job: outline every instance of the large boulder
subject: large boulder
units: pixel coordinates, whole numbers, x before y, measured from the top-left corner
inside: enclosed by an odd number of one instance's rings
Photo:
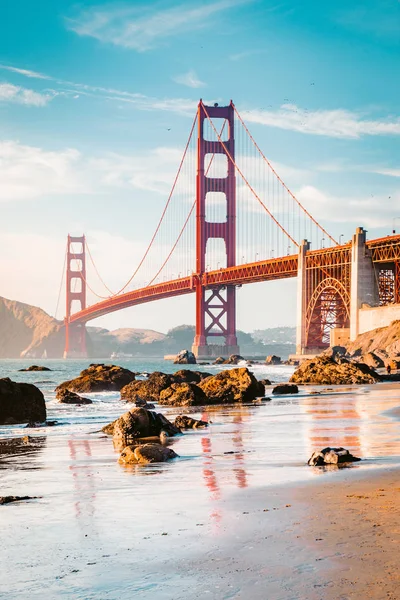
[[[174,364],[196,364],[196,358],[194,354],[191,351],[187,350],[181,350],[177,355],[174,361]]]
[[[226,359],[224,357],[220,356],[215,359],[213,364],[216,365],[224,364]]]
[[[12,381],[8,378],[2,378],[0,381],[0,425],[26,423],[33,421],[44,422],[46,419],[46,407],[44,397],[41,391],[35,385],[27,383],[17,383]]]
[[[81,405],[92,404],[92,400],[80,396],[74,392],[66,389],[61,389],[57,391],[56,398],[58,399],[59,403]]]
[[[362,355],[360,361],[373,369],[380,368],[384,367],[385,365],[384,361],[378,355],[373,352],[367,352],[366,354]]]
[[[121,389],[121,399],[130,402],[137,402],[139,398],[147,402],[158,401],[161,391],[171,385],[174,381],[172,376],[157,371],[150,374],[148,378],[144,380],[133,381]]]
[[[270,355],[266,357],[265,363],[269,365],[280,365],[282,362],[281,357],[274,355]]]
[[[207,397],[207,404],[235,403],[236,402],[252,402],[257,397],[265,396],[265,390],[264,385],[257,381],[253,374],[247,368],[243,367],[222,371],[215,375],[208,377],[199,383],[199,387],[203,390]]]
[[[208,426],[208,422],[194,419],[186,415],[180,415],[175,418],[174,424],[177,428],[182,429],[191,429],[204,428]]]
[[[169,436],[174,436],[181,431],[163,415],[143,408],[132,408],[113,422],[103,427],[102,431],[109,435],[112,435],[115,441],[123,441],[126,445],[138,439],[159,436],[163,431]]]
[[[193,383],[174,383],[160,393],[159,403],[163,405],[174,406],[198,406],[207,404],[207,397],[203,390],[197,385]]]
[[[315,451],[312,455],[308,461],[308,465],[313,466],[322,466],[328,464],[339,464],[343,463],[360,461],[361,459],[352,455],[348,450],[341,447],[339,448],[334,448],[328,447],[319,451]]]
[[[207,377],[211,376],[211,374],[206,372],[199,371],[195,371],[183,369],[173,373],[172,378],[174,383],[198,383]]]
[[[23,369],[19,369],[20,372],[36,372],[47,371],[51,371],[51,369],[47,367],[43,366],[33,365],[31,366]]]
[[[369,384],[377,382],[381,379],[374,370],[362,363],[354,363],[342,358],[331,357],[322,355],[303,362],[291,377],[289,382],[300,384],[307,384],[305,383],[329,385],[336,384]]]
[[[119,391],[126,385],[135,380],[135,374],[129,370],[119,366],[114,365],[92,364],[86,369],[82,371],[78,377],[72,380],[64,382],[56,388],[56,392],[63,389],[67,389],[76,392],[84,392]]]
[[[172,450],[160,444],[152,443],[151,444],[135,445],[126,446],[122,452],[118,461],[124,464],[146,464],[158,462],[165,462],[179,456]]]
[[[289,383],[281,383],[276,386],[272,389],[272,394],[277,395],[293,394],[297,394],[299,390],[297,385]]]

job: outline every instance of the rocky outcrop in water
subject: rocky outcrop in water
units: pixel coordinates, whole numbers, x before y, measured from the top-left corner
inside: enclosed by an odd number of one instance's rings
[[[74,392],[66,389],[62,389],[57,391],[56,397],[60,403],[64,404],[85,405],[92,404],[92,400],[80,396]]]
[[[46,419],[46,407],[44,397],[41,391],[35,385],[27,383],[17,383],[12,381],[8,378],[0,379],[0,424],[13,424],[26,423],[32,421],[37,421],[44,422]]]
[[[173,376],[157,371],[150,374],[147,379],[134,381],[125,386],[121,390],[121,399],[130,402],[136,402],[140,399],[149,402],[158,401],[161,391],[170,386],[173,382]]]
[[[35,496],[0,496],[0,505],[3,505],[11,503],[25,501],[38,498]]]
[[[177,355],[174,361],[174,364],[196,364],[196,358],[194,354],[191,351],[187,350],[181,350]]]
[[[236,365],[240,362],[245,360],[241,355],[231,354],[228,359],[224,360],[222,364],[231,365]]]
[[[272,393],[274,395],[296,394],[297,394],[299,390],[297,385],[289,383],[283,383],[279,384],[273,388]]]
[[[174,424],[177,428],[182,429],[193,429],[204,428],[208,426],[208,422],[201,420],[197,420],[190,417],[186,415],[180,415],[175,418]]]
[[[159,399],[159,403],[163,405],[174,406],[199,406],[207,403],[207,397],[203,390],[197,385],[193,383],[173,383],[167,388],[161,391]]]
[[[241,402],[252,402],[256,397],[265,396],[265,388],[246,367],[226,370],[205,379],[199,383],[199,387],[203,390],[207,398],[206,404],[217,404]]]
[[[86,369],[82,371],[78,377],[72,380],[64,382],[56,388],[56,392],[66,389],[71,391],[84,393],[108,391],[119,391],[126,385],[135,380],[135,374],[129,370],[119,366],[114,365],[92,364]]]
[[[336,384],[371,384],[380,380],[380,378],[373,369],[364,364],[351,362],[343,358],[338,358],[321,355],[303,362],[291,377],[290,382],[298,384],[307,384],[305,383],[329,385]]]
[[[352,455],[348,450],[341,447],[339,448],[334,448],[328,447],[319,451],[315,451],[312,455],[308,461],[308,465],[313,466],[321,466],[329,464],[337,464],[360,461],[361,459]]]
[[[280,365],[282,362],[281,357],[274,355],[270,355],[266,357],[265,363],[269,365]]]
[[[164,432],[169,437],[179,434],[180,430],[163,415],[143,408],[132,408],[113,422],[103,427],[102,431],[109,435],[112,435],[114,440],[118,442],[122,441],[127,445],[141,438],[158,437]]]
[[[47,367],[43,366],[33,365],[29,367],[24,369],[19,369],[19,372],[36,372],[47,371],[51,371],[51,369]]]
[[[152,463],[165,462],[179,456],[172,450],[160,444],[152,443],[150,444],[130,445],[124,448],[120,456],[119,461],[120,463],[129,465],[132,464],[148,464]]]

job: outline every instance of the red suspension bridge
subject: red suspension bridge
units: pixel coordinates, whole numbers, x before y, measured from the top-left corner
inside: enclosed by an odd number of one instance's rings
[[[111,290],[101,278],[85,238],[68,236],[66,259],[66,279],[65,356],[86,356],[86,322],[115,311],[147,302],[192,293],[196,296],[196,329],[193,350],[200,357],[239,353],[236,334],[236,289],[244,284],[298,276],[298,316],[297,349],[299,353],[315,352],[329,345],[332,330],[337,334],[335,340],[353,337],[360,332],[360,310],[363,304],[376,307],[397,304],[400,300],[400,235],[366,242],[365,230],[359,227],[351,242],[340,245],[312,216],[285,184],[258,146],[232,102],[227,106],[207,106],[200,101],[172,188],[148,246],[127,282],[117,290]],[[106,291],[102,294],[95,292],[87,277],[87,254],[94,272]],[[87,291],[98,298],[95,303],[87,306]]]

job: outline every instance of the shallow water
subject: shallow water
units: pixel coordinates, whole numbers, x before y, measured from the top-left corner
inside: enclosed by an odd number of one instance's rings
[[[218,555],[217,549],[231,534],[238,520],[231,498],[246,500],[253,490],[265,489],[266,497],[271,486],[293,484],[318,477],[341,478],[342,471],[314,469],[304,465],[312,451],[330,445],[342,445],[366,460],[351,467],[364,470],[400,464],[400,423],[389,412],[400,404],[400,387],[395,385],[360,386],[355,388],[304,387],[297,396],[286,396],[250,406],[217,407],[192,414],[211,422],[209,429],[189,432],[173,440],[172,446],[181,458],[168,464],[129,468],[119,465],[111,440],[99,431],[102,425],[123,413],[130,406],[120,402],[118,393],[91,394],[94,405],[78,407],[60,405],[54,401],[54,388],[60,382],[76,376],[89,361],[40,361],[55,370],[49,372],[19,373],[18,369],[28,366],[28,361],[0,361],[0,377],[8,376],[15,380],[36,383],[45,394],[49,420],[56,419],[58,426],[34,429],[17,426],[0,426],[0,439],[29,435],[32,439],[0,457],[1,494],[42,496],[30,502],[0,506],[0,522],[3,541],[0,547],[0,597],[20,598],[27,594],[43,598],[161,598],[194,598],[202,588],[201,572],[184,570],[183,565],[193,557]],[[128,359],[117,362],[135,371],[173,371],[177,368],[169,362]],[[257,378],[267,377],[275,381],[286,381],[293,369],[286,366],[254,366]],[[229,598],[215,589],[207,592],[208,597]],[[172,417],[183,411],[161,407],[165,414]],[[203,370],[214,372],[222,367],[204,366]]]

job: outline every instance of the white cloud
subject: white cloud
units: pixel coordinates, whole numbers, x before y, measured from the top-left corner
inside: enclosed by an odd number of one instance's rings
[[[201,87],[205,85],[205,83],[201,81],[193,70],[189,70],[187,73],[174,77],[173,80],[178,83],[191,88],[197,88]]]
[[[79,162],[80,154],[77,150],[69,149],[58,152],[50,151],[45,151],[39,148],[20,144],[14,141],[0,141],[0,200],[4,202],[16,200],[23,200],[30,199],[53,193],[72,193],[78,191],[85,191],[85,186],[78,176],[77,169]]]
[[[284,104],[277,110],[249,110],[243,112],[243,117],[247,121],[278,128],[310,134],[341,138],[359,138],[365,135],[400,135],[400,118],[374,120],[365,118],[362,114],[343,109],[309,111],[292,104]]]
[[[387,176],[394,177],[400,177],[400,168],[382,168],[378,169],[373,170],[375,173]]]
[[[198,5],[183,3],[167,8],[158,8],[144,4],[140,7],[130,6],[119,8],[94,8],[85,10],[75,18],[66,19],[67,28],[79,35],[92,37],[101,41],[123,47],[140,51],[150,50],[169,38],[205,28],[216,14],[252,0],[220,0],[216,2],[203,3]]]
[[[25,69],[18,68],[10,66],[4,65],[0,65],[0,69],[2,69],[22,75],[31,78],[44,79],[48,80],[52,78],[48,76],[41,73]]]
[[[28,106],[33,106],[40,107],[44,106],[50,102],[52,98],[52,95],[39,93],[27,88],[25,88],[8,83],[0,83],[0,102],[4,102],[20,104]]]
[[[297,191],[296,196],[299,200],[316,219],[328,223],[339,223],[343,226],[349,225],[351,234],[355,226],[361,225],[371,229],[381,227],[386,227],[391,230],[393,215],[398,214],[400,210],[400,189],[393,192],[390,196],[381,194],[355,197],[344,196],[336,196],[323,191],[313,186],[309,185],[301,188]]]

